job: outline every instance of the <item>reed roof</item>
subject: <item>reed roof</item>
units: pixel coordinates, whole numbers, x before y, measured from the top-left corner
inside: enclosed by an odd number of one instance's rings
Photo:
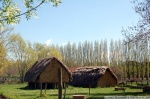
[[[117,77],[108,66],[85,66],[83,67],[78,68],[73,72],[72,73],[72,77],[73,79],[70,83],[71,85],[81,87],[81,86],[84,87],[89,87],[87,86],[91,85],[91,87],[95,87],[97,86],[97,82],[104,73],[105,75],[106,70],[107,71],[111,72],[112,76],[117,80]]]
[[[37,78],[46,68],[50,63],[52,60],[57,60],[57,62],[58,62],[62,65],[62,69],[63,67],[66,71],[67,72],[68,72],[70,80],[71,78],[71,73],[68,68],[67,66],[66,66],[56,58],[54,57],[50,58],[46,58],[41,60],[36,61],[32,66],[26,73],[24,79],[24,81],[29,82],[35,82]]]

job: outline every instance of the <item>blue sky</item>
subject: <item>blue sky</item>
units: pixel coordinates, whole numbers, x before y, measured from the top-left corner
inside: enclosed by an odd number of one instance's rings
[[[123,39],[123,36],[121,32],[122,28],[122,27],[126,28],[129,26],[136,25],[136,24],[139,19],[139,15],[134,12],[133,5],[130,1],[131,0],[62,0],[62,3],[57,7],[53,7],[49,4],[43,4],[39,9],[38,7],[37,15],[38,13],[38,18],[36,18],[32,17],[31,19],[27,21],[23,16],[20,23],[20,24],[15,25],[14,30],[15,33],[20,33],[22,37],[26,40],[33,42],[31,43],[37,42],[44,43],[48,41],[53,44],[59,44],[57,45],[63,44],[68,42],[68,41],[77,43],[79,42],[83,42],[86,40],[90,41],[101,40],[107,39],[108,41],[112,39],[116,40],[121,39]]]

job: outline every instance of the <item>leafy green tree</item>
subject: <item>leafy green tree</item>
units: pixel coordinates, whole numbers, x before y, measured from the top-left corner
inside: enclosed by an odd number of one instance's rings
[[[55,57],[59,59],[60,60],[62,60],[62,57],[60,51],[59,53],[59,49],[57,49],[54,45],[48,46],[47,46],[44,44],[38,43],[34,43],[33,45],[33,49],[36,54],[37,58],[37,60],[38,60],[49,57]]]
[[[7,46],[8,44],[7,39],[9,35],[13,29],[14,28],[8,27],[7,26],[4,30],[0,29],[0,75],[4,74],[4,69],[6,69],[8,65],[7,52],[8,47]]]
[[[13,60],[7,59],[7,64],[3,70],[3,75],[10,77],[13,76],[18,76],[18,71],[19,73],[18,68],[16,62]]]
[[[19,1],[13,0],[0,0],[0,27],[4,26],[6,24],[15,24],[20,22],[20,17],[24,15],[27,19],[30,19],[31,16],[37,16],[36,14],[37,8],[41,6],[42,4],[46,3],[50,3],[54,6],[58,6],[59,3],[61,3],[61,0],[21,0],[23,1],[17,0]],[[23,8],[27,10],[24,12],[23,13],[20,6],[21,6],[22,3],[25,8]]]
[[[5,50],[3,42],[0,42],[0,77],[3,73],[3,71],[7,64],[6,57],[6,50]]]
[[[49,49],[48,56],[49,57],[55,57],[62,61],[62,56],[58,49],[53,45],[54,46],[51,46],[47,49]]]
[[[26,67],[26,71],[25,69],[26,72],[33,64],[33,62],[34,64],[36,60],[37,62],[37,53],[34,51],[33,46],[31,43],[32,42],[27,41],[29,42],[26,42],[26,46],[25,53],[24,58],[25,56],[23,63]]]
[[[24,77],[27,67],[26,69],[26,65],[24,65],[25,55],[26,57],[26,51],[25,53],[26,49],[26,44],[24,40],[20,35],[21,34],[11,34],[9,37],[9,48],[10,46],[9,53],[10,53],[12,57],[11,58],[15,61],[16,61],[18,68],[20,79],[21,82],[24,82]]]
[[[47,57],[48,50],[46,48],[44,44],[38,43],[34,43],[33,46],[33,50],[36,52],[37,56],[36,54],[37,60],[39,60]]]

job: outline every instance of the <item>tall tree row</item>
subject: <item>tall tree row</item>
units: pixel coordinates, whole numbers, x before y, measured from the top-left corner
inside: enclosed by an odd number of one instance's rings
[[[63,58],[63,62],[68,66],[94,66],[109,65],[109,60],[108,56],[109,52],[108,49],[107,40],[101,41],[103,40],[99,41],[101,42],[97,41],[92,42],[86,41],[82,43],[80,41],[78,44],[72,43],[72,44],[69,42],[65,45],[59,47],[59,49]]]
[[[68,42],[67,44],[62,46],[58,46],[59,50],[61,53],[63,59],[62,59],[64,63],[65,64],[69,67],[74,66],[110,66],[110,67],[115,69],[115,70],[120,72],[120,79],[124,79],[139,78],[145,79],[143,78],[149,79],[150,70],[149,69],[150,67],[149,58],[150,51],[149,47],[149,43],[148,39],[147,41],[143,47],[142,48],[144,49],[141,49],[140,44],[142,42],[136,42],[136,46],[131,42],[125,45],[123,40],[114,41],[113,38],[110,42],[109,47],[107,41],[107,40],[96,41],[92,42],[86,41],[82,43],[80,42],[77,44]]]

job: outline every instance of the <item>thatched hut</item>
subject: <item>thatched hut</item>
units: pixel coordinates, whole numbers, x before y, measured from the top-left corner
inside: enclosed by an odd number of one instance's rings
[[[62,70],[62,82],[65,83],[69,82],[69,81],[71,78],[71,73],[67,67],[61,62],[56,58],[54,57],[50,58],[46,58],[35,62],[31,68],[26,72],[24,79],[25,82],[28,82],[28,87],[31,88],[40,88],[40,84],[42,83],[42,85],[45,84],[47,84],[47,88],[51,88],[56,86],[53,86],[58,83],[58,69],[61,68]]]
[[[73,78],[71,82],[70,81],[70,85],[72,85],[76,87],[111,87],[116,86],[118,81],[116,80],[118,80],[116,75],[111,71],[109,67],[105,66],[85,66],[87,67],[82,67],[78,68],[73,72],[72,73],[72,78]]]

